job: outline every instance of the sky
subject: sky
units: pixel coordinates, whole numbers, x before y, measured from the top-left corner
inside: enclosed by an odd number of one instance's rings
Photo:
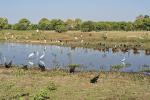
[[[36,23],[42,18],[44,17],[50,19],[60,19],[65,20],[69,18],[72,19],[79,18],[85,21],[85,20],[100,21],[134,21],[134,20],[137,16],[141,14],[146,15],[144,14],[150,15],[150,0],[0,0],[0,17],[7,17],[10,23],[14,23],[18,22],[19,19],[24,18],[28,18],[31,22]]]

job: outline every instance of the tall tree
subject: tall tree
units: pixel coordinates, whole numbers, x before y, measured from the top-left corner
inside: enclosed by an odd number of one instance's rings
[[[81,26],[81,31],[85,32],[89,32],[95,30],[95,26],[94,22],[90,21],[86,21],[88,22],[84,22]]]
[[[25,18],[21,19],[20,19],[18,23],[16,23],[13,27],[13,29],[22,30],[27,30],[30,25],[31,22],[27,19]]]
[[[40,28],[38,29],[45,30],[52,30],[52,25],[50,21],[51,20],[49,20],[46,18],[42,18],[39,22],[38,27]]]
[[[0,18],[0,29],[7,29],[9,25],[8,26],[8,22],[7,18]]]
[[[75,30],[80,30],[81,28],[82,20],[78,18],[76,19],[75,20]]]
[[[71,19],[68,19],[65,23],[67,27],[68,30],[74,30],[75,25],[75,21]]]

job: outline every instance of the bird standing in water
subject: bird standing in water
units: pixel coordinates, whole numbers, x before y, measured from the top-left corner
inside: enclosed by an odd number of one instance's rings
[[[45,56],[45,52],[42,52],[44,53],[40,56],[40,60],[42,60]]]
[[[46,69],[46,67],[44,65],[40,64],[38,64],[38,65],[41,70],[41,71],[45,71]]]
[[[22,69],[27,70],[28,70],[28,65],[23,65]]]
[[[121,61],[122,62],[124,62],[126,60],[125,56]]]
[[[33,52],[29,54],[28,57],[29,59],[33,57],[36,53],[37,52]]]
[[[12,66],[12,60],[8,63],[5,62],[5,68],[11,68]]]

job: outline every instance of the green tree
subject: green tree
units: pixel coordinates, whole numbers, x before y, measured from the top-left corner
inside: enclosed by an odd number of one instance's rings
[[[30,27],[29,25],[28,30],[34,30],[38,29],[38,25],[36,24],[30,24]]]
[[[67,30],[66,26],[62,24],[63,25],[58,25],[55,27],[55,31],[59,33],[66,32]]]
[[[75,21],[71,19],[68,19],[65,23],[67,27],[68,30],[74,30],[75,26]]]
[[[149,15],[145,15],[144,18],[150,18],[150,16]]]
[[[81,28],[82,20],[78,18],[76,19],[75,20],[75,30],[80,30]]]
[[[0,18],[0,29],[5,29],[9,28],[8,22],[7,18]]]
[[[14,25],[13,28],[13,29],[22,30],[27,30],[30,25],[31,22],[29,20],[25,18],[24,18],[20,20],[19,21],[19,22]]]
[[[95,31],[107,31],[111,30],[111,26],[110,23],[106,22],[97,22],[95,25]]]
[[[52,30],[52,25],[50,21],[46,18],[42,18],[39,22],[38,27],[40,28],[38,29],[45,30]]]
[[[54,30],[57,32],[59,32],[59,33],[67,31],[67,29],[66,25],[62,20],[58,19],[55,19],[51,20],[51,21],[53,29]]]
[[[90,21],[86,21],[88,22],[84,22],[81,26],[81,31],[86,32],[90,32],[94,30],[95,30],[95,26],[94,22]]]

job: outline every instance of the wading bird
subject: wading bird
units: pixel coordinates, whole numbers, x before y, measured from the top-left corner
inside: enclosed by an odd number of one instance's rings
[[[12,66],[12,60],[8,63],[5,62],[5,68],[11,68]]]
[[[28,70],[28,65],[23,65],[22,69],[27,70]]]
[[[126,60],[125,56],[121,61],[122,62],[124,62]]]
[[[78,40],[78,37],[74,37],[75,40]]]
[[[30,61],[28,62],[32,67],[34,64],[34,63]]]
[[[45,65],[44,61],[40,60],[39,62],[43,65],[45,66]]]
[[[98,78],[99,80],[99,75],[96,76],[90,80],[90,83],[97,83]]]
[[[71,67],[69,70],[70,73],[74,73],[75,71],[75,67]]]
[[[28,57],[28,58],[32,58],[36,53],[37,52],[33,52],[29,54]]]
[[[44,65],[40,64],[38,64],[38,65],[41,70],[41,71],[45,71],[46,69]]]
[[[42,60],[45,56],[45,52],[42,52],[44,53],[40,56],[40,60]]]
[[[45,45],[44,50],[45,51],[46,51],[47,47]]]

